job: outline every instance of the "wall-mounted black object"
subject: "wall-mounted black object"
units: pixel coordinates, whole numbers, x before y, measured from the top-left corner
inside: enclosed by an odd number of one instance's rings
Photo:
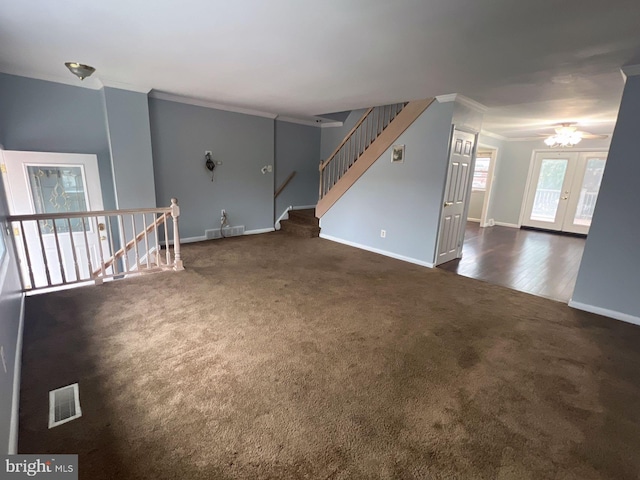
[[[215,168],[215,164],[211,157],[211,153],[207,152],[205,155],[205,159],[206,159],[205,163],[205,167],[211,172],[212,172],[212,182],[214,179],[213,173]]]

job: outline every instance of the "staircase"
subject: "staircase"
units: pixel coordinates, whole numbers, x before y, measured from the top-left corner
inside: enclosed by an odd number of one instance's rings
[[[318,237],[320,232],[319,221],[315,216],[313,209],[307,209],[303,210],[291,210],[288,212],[289,218],[280,222],[281,227],[281,231],[301,237],[308,238]]]
[[[329,209],[400,136],[431,104],[435,99],[427,99],[369,108],[326,161],[320,163],[320,178],[319,199],[315,212],[316,217],[321,218]]]

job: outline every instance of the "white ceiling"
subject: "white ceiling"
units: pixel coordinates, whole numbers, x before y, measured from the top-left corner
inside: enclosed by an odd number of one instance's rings
[[[597,133],[611,133],[623,86],[620,66],[640,62],[640,2],[636,0],[325,0],[103,0],[5,0],[0,3],[0,71],[42,78],[76,81],[62,64],[69,60],[96,66],[96,76],[106,84],[117,82],[134,88],[151,89],[228,105],[288,115],[307,116],[458,92],[489,107],[483,128],[513,138],[537,134],[543,126],[569,121],[579,122],[581,129]]]

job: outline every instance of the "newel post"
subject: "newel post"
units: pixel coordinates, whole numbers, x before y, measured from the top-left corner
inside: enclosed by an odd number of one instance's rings
[[[183,263],[181,259],[180,245],[179,226],[180,207],[178,206],[176,198],[171,198],[171,214],[173,219],[174,239],[174,270],[178,271],[180,270],[184,270]]]

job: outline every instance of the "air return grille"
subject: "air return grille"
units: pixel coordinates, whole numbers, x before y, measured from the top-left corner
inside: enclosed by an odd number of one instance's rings
[[[50,405],[49,414],[49,429],[78,418],[82,415],[79,399],[79,387],[77,383],[54,390],[49,392],[49,401]]]
[[[239,236],[243,235],[245,230],[244,226],[236,226],[232,227],[224,227],[222,230],[224,237]],[[215,239],[222,238],[220,233],[220,229],[211,229],[209,230],[205,230],[206,239]]]

